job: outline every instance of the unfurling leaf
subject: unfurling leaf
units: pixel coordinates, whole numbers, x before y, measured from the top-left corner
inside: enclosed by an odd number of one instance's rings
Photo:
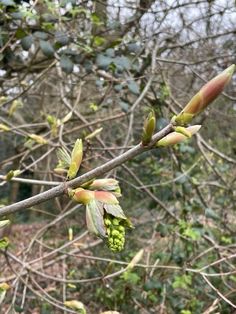
[[[56,153],[58,160],[58,165],[54,170],[56,173],[58,169],[63,170],[63,174],[65,171],[65,169],[68,169],[71,163],[71,158],[68,152],[63,148],[58,148],[56,152]]]
[[[121,196],[121,192],[118,181],[112,178],[107,178],[105,179],[96,179],[89,183],[84,185],[85,187],[91,190],[98,190],[109,191],[113,193],[116,197],[120,197]]]
[[[77,139],[75,143],[74,147],[71,154],[71,161],[67,175],[67,176],[69,180],[73,179],[76,176],[81,164],[83,156],[83,144],[81,139]]]
[[[155,130],[156,124],[156,120],[155,115],[153,111],[151,111],[145,121],[144,124],[142,138],[142,143],[144,146],[148,144],[151,140],[154,132]]]
[[[112,192],[106,191],[96,191],[87,190],[82,188],[78,188],[74,190],[68,190],[68,194],[76,201],[85,205],[86,205],[86,219],[88,230],[92,233],[102,238],[107,238],[107,243],[109,248],[113,251],[119,251],[124,248],[125,238],[125,228],[132,228],[132,225],[125,215],[116,197]],[[100,186],[109,182],[116,186],[116,180],[112,179],[100,179],[100,182],[98,179],[97,185]],[[96,186],[96,180],[93,181],[95,182],[94,187]]]
[[[200,90],[189,102],[185,107],[173,120],[177,125],[185,125],[191,122],[193,118],[204,110],[210,103],[216,99],[223,90],[230,80],[234,72],[235,66],[234,64],[229,67],[220,74],[211,80],[203,86]]]

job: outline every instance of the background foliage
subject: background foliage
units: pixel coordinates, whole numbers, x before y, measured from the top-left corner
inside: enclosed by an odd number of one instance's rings
[[[53,172],[57,164],[56,150],[59,146],[70,150],[78,137],[84,139],[84,158],[79,175],[115,157],[140,141],[144,118],[152,108],[156,113],[158,130],[164,127],[172,116],[180,110],[205,82],[235,62],[236,45],[235,30],[236,7],[234,1],[215,0],[185,1],[132,1],[79,1],[73,0],[51,1],[24,1],[0,0],[0,113],[0,137],[1,205],[9,204],[42,192],[55,182],[63,182],[64,177]],[[128,234],[125,249],[119,254],[111,253],[100,240],[87,234],[83,209],[65,197],[58,198],[14,215],[12,227],[4,230],[2,236],[8,235],[10,244],[7,250],[2,249],[0,281],[11,285],[1,306],[4,313],[75,313],[62,304],[67,300],[78,300],[84,303],[89,313],[99,313],[106,310],[115,310],[121,313],[234,313],[236,307],[235,244],[236,227],[235,222],[236,134],[235,130],[236,108],[235,77],[223,95],[195,121],[203,125],[200,134],[190,141],[169,149],[160,149],[145,153],[106,175],[119,179],[123,191],[122,206],[136,227]],[[141,248],[145,252],[135,268],[125,268]],[[19,176],[6,183],[3,177],[11,170],[20,170]],[[73,231],[73,239],[67,237],[70,227]],[[85,138],[96,130],[96,135],[86,140]]]

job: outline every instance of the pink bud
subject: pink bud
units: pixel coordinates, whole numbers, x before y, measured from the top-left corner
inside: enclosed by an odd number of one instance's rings
[[[73,199],[79,203],[86,205],[87,204],[91,202],[95,198],[94,191],[92,191],[86,190],[82,188],[78,188],[74,190],[73,191]]]
[[[174,120],[177,124],[183,125],[191,122],[192,118],[204,110],[212,101],[216,99],[223,90],[230,80],[234,72],[235,66],[234,64],[229,67],[220,74],[211,80],[203,86],[200,90],[189,102],[181,112],[181,113],[177,115]]]

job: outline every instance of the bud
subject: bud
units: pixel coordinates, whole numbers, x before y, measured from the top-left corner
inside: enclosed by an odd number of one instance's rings
[[[102,127],[95,130],[95,131],[89,134],[85,137],[85,140],[89,140],[95,137],[100,134],[103,129]]]
[[[2,228],[10,224],[10,220],[4,220],[0,221],[0,228]]]
[[[10,287],[7,283],[3,282],[5,283],[0,283],[0,290],[6,290],[10,289]]]
[[[73,198],[75,201],[84,205],[86,205],[95,199],[95,192],[93,191],[86,190],[82,188],[78,188],[74,190],[68,190],[68,192],[69,196]]]
[[[68,237],[69,241],[72,241],[73,239],[73,228],[70,227],[68,230]]]
[[[140,263],[139,262],[142,258],[144,253],[144,249],[142,249],[137,253],[135,254],[137,255],[135,255],[127,266],[127,270],[130,270],[134,268],[136,264]]]
[[[185,127],[179,126],[175,126],[177,127],[174,127],[175,132],[180,133],[184,135],[189,138],[191,138],[192,134],[191,135],[190,131],[188,131]]]
[[[10,181],[12,178],[17,176],[22,172],[19,170],[11,170],[6,174],[5,179],[6,181]]]
[[[184,140],[188,139],[188,136],[187,136],[182,133],[176,132],[177,131],[170,133],[166,136],[160,140],[156,143],[156,147],[160,147],[160,146],[164,147],[177,144],[184,141]],[[194,125],[187,128],[186,129],[186,130],[191,136],[198,132],[201,127],[201,125]]]
[[[76,300],[72,300],[70,301],[66,301],[65,300],[64,305],[72,309],[77,311],[82,314],[86,314],[86,310],[84,304],[81,302]]]
[[[83,146],[82,141],[81,139],[77,139],[75,143],[74,147],[72,151],[71,157],[71,161],[67,175],[67,176],[69,180],[73,179],[76,175],[80,167],[82,161],[83,153]]]
[[[181,113],[177,115],[174,119],[175,123],[179,125],[185,125],[191,122],[192,119],[206,108],[211,102],[217,98],[219,94],[220,94],[231,79],[236,65],[232,65],[229,67],[220,74],[211,80],[203,86],[200,90],[189,102],[181,112]]]
[[[7,125],[0,123],[0,131],[4,131],[3,132],[5,131],[6,132],[10,130],[10,129]]]
[[[54,172],[59,175],[65,175],[63,174],[68,173],[66,172],[68,171],[63,168],[57,167],[53,169]]]
[[[34,140],[36,143],[41,144],[43,145],[48,143],[48,141],[46,139],[39,135],[33,134],[31,134],[29,135],[30,139]]]
[[[5,283],[1,283],[0,286],[0,305],[1,305],[6,295],[7,290],[11,288],[10,287],[7,283],[3,282]]]
[[[148,144],[151,140],[154,132],[155,130],[156,124],[156,120],[155,115],[153,111],[151,111],[145,121],[144,124],[142,138],[142,143],[144,146]]]

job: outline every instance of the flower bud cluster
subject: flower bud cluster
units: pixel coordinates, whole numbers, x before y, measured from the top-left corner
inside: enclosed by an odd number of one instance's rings
[[[111,251],[117,252],[121,251],[124,247],[125,241],[125,223],[124,219],[121,219],[113,216],[107,213],[104,219],[104,220],[107,236],[108,236],[107,241],[108,247],[109,247]]]

